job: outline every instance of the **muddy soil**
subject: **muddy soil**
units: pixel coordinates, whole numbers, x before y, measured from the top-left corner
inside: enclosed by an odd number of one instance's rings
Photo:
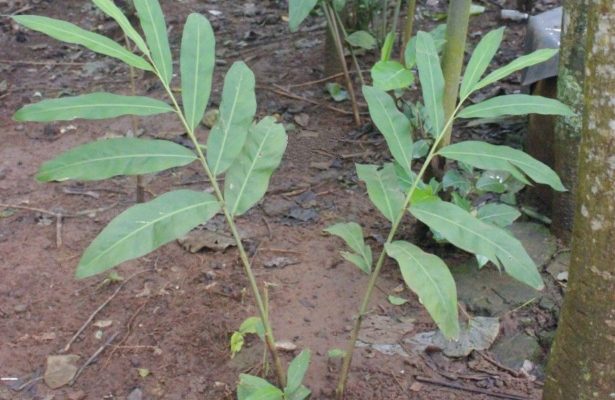
[[[245,318],[256,314],[235,248],[191,254],[174,242],[140,259],[123,264],[117,271],[124,281],[109,281],[107,274],[77,282],[72,275],[82,251],[111,218],[134,203],[135,181],[131,178],[118,178],[103,182],[39,184],[33,179],[40,163],[76,145],[101,138],[130,134],[186,142],[180,125],[168,116],[138,120],[138,130],[134,133],[130,117],[100,122],[75,121],[49,124],[23,124],[12,121],[10,116],[22,105],[46,98],[100,91],[131,94],[128,68],[78,47],[62,44],[22,29],[4,17],[0,21],[0,137],[0,378],[14,378],[0,381],[0,399],[166,399],[232,399],[239,372],[261,373],[262,346],[252,337],[238,356],[230,358],[228,339]],[[348,102],[335,104],[324,93],[324,83],[309,83],[324,78],[322,56],[324,33],[322,18],[311,18],[298,34],[289,34],[285,20],[286,4],[282,1],[259,1],[255,10],[246,1],[163,1],[174,54],[177,55],[183,21],[190,12],[201,12],[209,17],[217,34],[217,66],[212,102],[218,104],[223,74],[235,60],[245,60],[257,77],[258,117],[275,114],[290,127],[288,152],[274,177],[266,200],[238,221],[260,283],[268,285],[270,308],[277,339],[295,344],[298,350],[284,354],[287,362],[299,349],[310,348],[314,356],[305,383],[313,390],[313,399],[331,399],[339,364],[327,356],[328,350],[343,347],[368,278],[339,257],[340,241],[323,235],[322,229],[335,222],[352,220],[362,223],[371,245],[377,246],[388,230],[387,222],[375,212],[354,172],[354,162],[377,162],[388,157],[382,139],[368,128],[362,136],[353,125]],[[449,359],[439,354],[387,355],[365,348],[356,351],[349,387],[349,399],[493,399],[488,393],[511,393],[527,399],[540,399],[542,385],[523,376],[515,376],[475,355],[467,359]],[[412,335],[435,327],[415,296],[407,290],[399,293],[401,278],[392,262],[387,264],[372,303],[372,314],[412,323]],[[29,13],[62,18],[121,40],[121,32],[86,1],[22,1],[0,1],[0,13]],[[510,26],[497,63],[507,62],[522,51],[523,25],[498,21],[498,1],[489,1],[485,13],[472,19],[471,36],[474,43],[487,31],[504,23]],[[105,349],[84,369],[72,386],[51,390],[41,379],[49,354],[78,354],[80,366],[101,347]],[[196,166],[145,177],[148,199],[174,188],[204,188],[207,184]],[[136,91],[164,99],[162,91],[151,75],[138,75]],[[66,350],[65,346],[93,312],[110,300]],[[502,132],[462,131],[463,136],[487,135],[492,141],[503,141]],[[404,306],[392,306],[386,299],[390,293],[410,299]],[[420,376],[447,382],[449,387],[416,380]],[[223,222],[216,218],[207,227],[223,233]],[[515,78],[500,88],[505,91],[518,89]],[[435,24],[428,17],[418,23],[423,30]],[[450,252],[448,259],[463,259],[468,256]],[[372,58],[360,59],[366,69]],[[199,135],[205,137],[207,130],[202,126]],[[471,393],[453,386],[474,389]],[[410,226],[401,235],[411,235]]]

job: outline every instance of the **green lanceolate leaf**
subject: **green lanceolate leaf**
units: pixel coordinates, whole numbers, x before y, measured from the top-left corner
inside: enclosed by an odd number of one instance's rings
[[[149,55],[149,50],[143,39],[131,24],[120,8],[116,6],[113,0],[92,0],[96,5],[100,9],[106,14],[115,20],[128,38],[132,40],[140,51],[142,51],[145,55]]]
[[[477,141],[467,141],[447,146],[437,153],[449,159],[463,162],[477,168],[488,170],[499,170],[509,172],[518,179],[523,180],[524,176],[520,176],[520,171],[538,183],[546,184],[559,191],[565,191],[565,189],[556,173],[544,164],[525,153],[507,146],[499,146]]]
[[[158,0],[134,0],[134,5],[136,10],[151,53],[152,60],[158,71],[163,82],[168,85],[171,80],[173,71],[171,51],[169,45],[166,25],[163,13]]]
[[[466,196],[470,192],[472,184],[468,179],[457,171],[453,169],[446,172],[442,179],[442,186],[444,190],[451,188],[458,191],[462,196]]]
[[[368,86],[363,86],[363,93],[369,107],[370,115],[376,126],[384,136],[391,152],[396,161],[407,171],[411,171],[411,166],[413,155],[412,126],[410,122],[404,114],[398,110],[392,97],[380,89]]]
[[[369,32],[360,30],[362,31],[356,31],[349,35],[345,40],[352,46],[362,48],[368,50],[370,50],[376,47],[377,43],[376,39],[372,36]]]
[[[211,26],[208,20],[200,14],[192,13],[187,19],[182,36],[180,57],[181,82],[183,106],[186,119],[190,128],[194,130],[202,119],[206,107],[210,97],[215,60],[215,37]]]
[[[257,334],[263,341],[265,337],[265,331],[264,326],[260,317],[249,317],[242,323],[240,327],[238,332],[242,334]]]
[[[518,58],[506,65],[492,72],[476,84],[472,89],[472,91],[478,90],[490,84],[494,83],[515,72],[530,66],[538,64],[551,58],[559,51],[556,49],[541,49],[529,54]]]
[[[296,390],[293,393],[286,395],[286,399],[289,400],[304,400],[308,398],[310,396],[311,392],[308,388],[302,385]]]
[[[410,87],[414,81],[414,76],[412,72],[404,67],[401,63],[391,60],[379,61],[371,68],[371,74],[374,86],[385,91]]]
[[[117,138],[97,141],[73,148],[50,161],[45,162],[41,167],[36,177],[40,181],[44,182],[53,181],[62,181],[70,179],[79,180],[100,180],[120,175],[136,175],[159,172],[171,168],[186,165],[198,159],[191,150],[170,141],[129,138]]]
[[[213,174],[217,175],[227,170],[243,148],[246,138],[256,111],[255,84],[254,74],[244,62],[235,62],[228,72],[225,78],[218,120],[209,135],[207,142],[207,160]]]
[[[396,36],[393,32],[389,32],[386,36],[381,50],[381,54],[380,61],[386,61],[390,60],[391,55],[395,41]]]
[[[127,115],[147,116],[170,112],[174,111],[168,104],[159,100],[141,96],[125,96],[101,92],[77,96],[44,100],[40,102],[24,106],[14,114],[13,118],[17,121],[23,121],[42,122],[71,120],[79,118],[88,119],[104,119]]]
[[[299,26],[316,6],[318,0],[289,0],[289,27],[291,32],[295,32]]]
[[[245,374],[240,374],[240,380],[237,389],[237,400],[281,400],[285,394],[280,390],[262,378]]]
[[[476,215],[479,220],[501,227],[505,227],[511,225],[521,214],[516,208],[503,204],[493,203],[489,203],[477,209]]]
[[[404,51],[404,60],[406,68],[412,68],[416,63],[416,35],[409,40]],[[446,41],[445,37],[446,33],[446,24],[441,24],[428,33],[433,37],[438,54],[441,52]]]
[[[380,170],[374,165],[365,165],[357,164],[356,167],[359,179],[365,182],[370,200],[389,221],[393,222],[398,216],[403,206],[404,199],[403,195],[399,189],[398,179],[393,164],[387,164]]]
[[[459,327],[457,311],[457,297],[456,286],[452,274],[444,262],[436,256],[423,251],[418,247],[410,243],[402,241],[397,241],[386,245],[386,253],[398,262],[404,280],[410,289],[414,291],[431,316],[445,336],[449,338],[457,338],[459,333]]]
[[[347,260],[355,265],[363,271],[369,274],[371,270],[373,259],[371,248],[365,244],[362,228],[359,224],[352,222],[348,223],[339,223],[326,228],[324,231],[328,233],[342,238],[346,243],[355,253],[342,252],[342,256]]]
[[[27,15],[12,16],[16,22],[28,28],[45,34],[60,41],[84,46],[93,51],[102,54],[118,59],[134,67],[144,70],[152,71],[152,67],[146,60],[132,53],[114,41],[106,37],[83,29],[71,23],[59,20],[41,16]]]
[[[310,363],[311,352],[308,350],[304,350],[293,359],[289,365],[288,369],[287,378],[287,384],[285,390],[284,389],[286,395],[290,395],[300,388]]]
[[[458,115],[459,118],[494,118],[506,115],[521,115],[532,114],[553,115],[572,116],[573,112],[565,105],[557,100],[535,95],[515,94],[494,97],[474,105],[469,106],[460,111]]]
[[[235,158],[225,177],[224,194],[225,201],[231,215],[241,215],[247,211],[263,197],[266,192],[272,172],[279,166],[287,144],[287,138],[283,125],[275,123],[274,117],[267,117],[251,128],[244,146],[239,156]]]
[[[473,87],[481,78],[499,48],[503,36],[504,28],[501,28],[490,32],[483,37],[476,47],[467,65],[461,85],[460,90],[460,98],[465,99],[470,93],[474,91]]]
[[[481,221],[456,205],[434,199],[415,203],[410,207],[410,211],[415,217],[440,234],[452,244],[466,251],[486,257],[498,267],[503,266],[506,273],[518,280],[538,290],[544,287],[541,277],[536,266],[523,247],[521,243],[507,232],[499,228]]]
[[[430,34],[423,32],[418,32],[416,46],[417,59],[416,60],[421,84],[426,113],[433,131],[434,136],[441,134],[444,127],[443,95],[444,91],[444,79],[437,50],[433,39]]]
[[[120,214],[109,223],[84,252],[76,271],[77,278],[89,277],[107,270],[121,263],[144,255],[167,243],[184,235],[197,225],[204,223],[215,215],[220,209],[219,203],[211,194],[187,190],[179,190],[164,194],[149,202],[133,206]]]

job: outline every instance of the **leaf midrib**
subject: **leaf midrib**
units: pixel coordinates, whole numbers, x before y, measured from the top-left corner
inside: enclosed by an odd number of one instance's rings
[[[263,148],[270,135],[275,127],[274,125],[269,127],[264,136],[262,141],[259,143],[258,150],[256,153],[254,158],[249,167],[244,180],[236,198],[232,211],[231,215],[235,215],[236,212],[248,182],[259,159],[259,155]]]
[[[542,175],[541,171],[536,167],[532,166],[532,165],[522,161],[517,160],[513,160],[509,158],[494,155],[486,153],[476,152],[476,153],[461,151],[454,151],[448,150],[445,152],[445,157],[448,157],[448,155],[458,155],[475,156],[475,157],[479,156],[485,158],[489,158],[507,161],[510,164],[515,168],[518,164],[524,166],[528,169],[530,169],[536,173],[540,173]]]
[[[465,226],[458,223],[453,220],[445,218],[437,214],[432,213],[423,209],[419,208],[418,211],[429,215],[433,217],[438,218],[453,225],[455,225],[460,228],[474,234],[479,237],[483,239],[488,243],[492,244],[495,248],[500,250],[509,256],[513,260],[517,260],[521,266],[527,267],[527,265],[521,261],[507,250],[491,240],[487,237],[480,234]],[[497,258],[497,252],[496,255]]]
[[[80,264],[81,268],[86,268],[107,254],[113,249],[138,233],[147,228],[167,218],[169,218],[180,213],[185,212],[191,209],[212,204],[216,204],[216,200],[211,200],[188,206],[167,214],[165,214],[161,217],[147,222],[137,229],[129,233],[109,247],[104,251],[100,252],[97,256],[84,265]]]
[[[230,129],[231,122],[233,119],[238,101],[239,93],[240,92],[244,77],[244,73],[242,70],[241,72],[238,84],[236,85],[236,89],[234,98],[233,103],[231,107],[231,111],[229,114],[229,122],[227,123],[221,114],[220,116],[220,124],[222,125],[223,135],[222,143],[219,152],[213,171],[215,174],[219,173],[218,169],[220,164],[220,162],[226,146],[226,143]]]
[[[67,164],[57,168],[49,170],[46,174],[50,174],[55,173],[64,169],[70,168],[82,165],[92,164],[111,160],[115,160],[141,158],[148,158],[152,157],[161,158],[184,158],[189,159],[196,160],[196,157],[188,155],[176,155],[165,153],[160,154],[152,153],[144,153],[142,154],[115,156],[104,157],[93,159],[89,159],[84,161]]]
[[[397,245],[396,247],[410,258],[419,266],[423,272],[427,277],[432,284],[438,294],[438,298],[439,297],[443,304],[447,304],[448,300],[445,295],[441,290],[439,285],[435,281],[432,277],[427,271],[427,268],[415,257],[414,257],[412,253],[406,250],[403,246]]]
[[[158,48],[158,54],[160,58],[161,66],[160,66],[163,70],[163,74],[164,80],[168,82],[167,80],[169,75],[167,71],[167,64],[164,59],[164,54],[161,41],[159,36],[157,27],[155,25],[154,17],[151,10],[150,4],[150,0],[147,0],[142,3],[145,3],[150,19],[152,30],[156,44]]]
[[[43,114],[46,112],[59,111],[74,109],[101,108],[118,108],[129,107],[146,109],[165,110],[171,113],[172,109],[168,107],[157,106],[153,105],[135,104],[126,103],[126,104],[117,103],[113,104],[99,104],[81,105],[70,105],[59,107],[50,107],[45,105],[43,110],[37,112]],[[41,103],[36,103],[29,106],[33,107],[39,105]]]
[[[435,89],[434,84],[434,77],[432,59],[433,53],[424,51],[423,52],[422,45],[420,49],[417,45],[417,53],[423,54],[427,56],[426,61],[428,64],[429,84],[430,82],[429,89],[432,93],[433,107],[433,121],[435,133],[437,136],[441,131],[439,114],[437,104],[437,98]]]
[[[123,58],[121,56],[134,59],[133,61],[137,60],[140,62],[148,63],[146,61],[134,54],[128,51],[107,37],[91,32],[86,31],[78,26],[64,21],[60,21],[74,28],[77,32],[73,30],[68,30],[58,27],[57,25],[49,24],[47,28],[52,31],[56,30],[56,34],[64,34],[79,38],[84,42],[87,42],[91,44],[96,44],[104,49],[106,49],[110,56],[117,58]],[[105,42],[108,40],[115,45],[110,45]],[[115,56],[111,55],[115,53]]]
[[[411,169],[411,162],[408,158],[406,152],[403,147],[399,136],[397,130],[394,125],[392,119],[386,109],[383,103],[378,95],[376,95],[376,100],[380,106],[382,110],[385,110],[384,114],[388,122],[391,129],[396,142],[401,150],[404,161],[405,162],[404,169]]]

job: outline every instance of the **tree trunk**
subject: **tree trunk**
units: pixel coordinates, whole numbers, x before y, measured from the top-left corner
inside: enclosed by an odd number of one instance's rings
[[[578,152],[582,126],[583,106],[583,85],[585,69],[585,46],[580,44],[586,43],[587,21],[587,6],[588,0],[565,0],[563,17],[561,46],[558,76],[558,99],[572,108],[577,116],[557,118],[553,147],[554,155],[554,169],[562,179],[564,185],[569,191],[554,194],[552,207],[553,233],[566,242],[570,241],[575,209],[574,197],[577,177]]]
[[[576,203],[572,243],[572,258],[569,277],[569,287],[566,294],[559,325],[549,362],[544,392],[544,400],[615,399],[615,123],[615,69],[612,56],[615,52],[615,10],[612,6],[612,0],[595,0],[588,6],[587,43],[576,43],[574,47],[585,47],[587,53],[584,86],[585,111],[583,116]]]

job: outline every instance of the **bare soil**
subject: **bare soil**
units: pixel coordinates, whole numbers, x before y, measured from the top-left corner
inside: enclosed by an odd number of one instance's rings
[[[3,17],[0,22],[0,80],[8,86],[0,91],[0,204],[0,377],[20,379],[0,381],[0,399],[125,399],[138,388],[146,399],[232,399],[239,372],[261,373],[262,346],[252,337],[243,352],[231,360],[228,345],[231,333],[255,311],[235,248],[191,254],[174,242],[143,258],[123,264],[117,271],[124,279],[123,284],[105,281],[106,274],[78,282],[72,275],[82,252],[109,220],[134,203],[135,179],[118,178],[103,182],[40,184],[33,179],[40,163],[76,145],[104,137],[127,134],[132,129],[130,117],[100,122],[77,121],[48,124],[15,123],[10,116],[21,106],[44,98],[101,91],[130,94],[128,68],[74,46],[66,45],[25,30]],[[270,308],[277,339],[294,343],[299,349],[310,348],[314,357],[305,383],[313,390],[313,399],[331,399],[339,363],[326,357],[329,349],[343,347],[368,278],[339,257],[340,241],[321,234],[324,227],[342,220],[360,221],[375,246],[387,232],[388,223],[374,211],[354,172],[354,162],[373,162],[388,157],[383,141],[373,131],[359,137],[350,115],[330,110],[327,105],[350,111],[349,103],[334,104],[323,94],[324,83],[303,85],[323,77],[323,28],[315,17],[298,34],[289,34],[285,20],[286,4],[282,1],[259,1],[256,15],[246,14],[244,1],[163,1],[174,52],[177,56],[183,21],[190,12],[203,12],[212,22],[217,33],[218,61],[213,99],[214,107],[219,99],[223,74],[234,60],[245,60],[257,76],[259,117],[273,114],[297,127],[289,133],[289,149],[264,202],[238,221],[252,256],[258,281],[269,285]],[[357,349],[349,386],[348,399],[493,399],[489,396],[417,381],[417,375],[484,391],[513,393],[522,398],[540,399],[541,386],[523,377],[515,377],[480,358],[452,360],[436,353],[410,357],[388,356],[366,349]],[[121,33],[86,1],[23,1],[0,1],[0,14],[17,11],[62,18],[121,40]],[[59,354],[87,318],[110,297],[114,296],[72,344],[68,353],[79,355],[82,364],[102,346],[107,345],[71,386],[51,391],[40,378],[48,355]],[[427,314],[409,290],[399,294],[412,300],[399,308],[385,300],[402,281],[392,262],[387,264],[372,304],[373,314],[413,320],[413,334],[435,328]],[[186,169],[169,171],[145,178],[148,199],[174,188],[203,188],[207,186],[196,165]],[[140,120],[137,135],[182,141],[182,128],[167,116]],[[483,32],[500,25],[496,2],[486,2],[487,12],[472,19],[471,36],[475,42]],[[511,22],[498,62],[506,62],[522,51],[523,26]],[[162,91],[151,75],[138,75],[137,92],[163,98]],[[319,105],[281,95],[281,91],[313,100]],[[280,257],[290,266],[264,268]],[[304,112],[310,118],[300,126],[293,119]],[[423,29],[435,23],[427,19],[418,23]],[[149,375],[141,377],[138,369],[148,369]],[[100,327],[99,321],[112,321],[110,326]]]

